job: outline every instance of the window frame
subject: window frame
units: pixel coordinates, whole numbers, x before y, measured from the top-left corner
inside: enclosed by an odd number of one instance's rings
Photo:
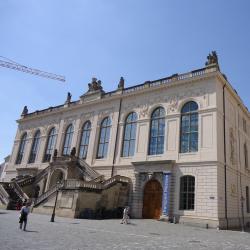
[[[249,165],[248,156],[248,151],[247,144],[245,141],[244,146],[244,151],[243,149],[244,155],[244,161],[245,169],[248,169],[248,163]]]
[[[165,140],[166,118],[166,114],[165,110],[162,106],[158,106],[160,107],[155,108],[151,114],[150,122],[149,137],[148,151],[148,155],[152,156],[156,155],[160,155],[164,153],[165,147]],[[156,121],[157,127],[157,135],[152,135],[153,133],[153,123],[155,123]],[[161,121],[164,125],[162,131],[163,129],[163,133],[161,136],[159,132],[160,130]],[[153,142],[151,141],[155,141],[155,146],[156,144],[155,151],[153,151]],[[155,117],[153,117],[154,115],[158,110],[159,112],[159,116]],[[162,114],[161,115],[161,110],[164,113]],[[161,140],[159,143],[159,138],[161,138]]]
[[[132,112],[128,114],[125,120],[125,122],[123,134],[122,146],[121,157],[130,157],[134,156],[135,150],[136,137],[138,116],[136,112]],[[127,126],[130,126],[129,131],[129,138],[126,138],[126,132]],[[128,144],[128,150],[126,151],[124,151],[126,141]],[[128,121],[128,120],[130,116],[132,116],[131,121]],[[131,147],[133,147],[133,151],[131,153]],[[134,138],[131,137],[134,135]],[[127,152],[127,155],[124,153]]]
[[[29,159],[28,163],[33,163],[37,160],[36,159],[38,153],[40,141],[41,134],[40,130],[37,130],[34,136],[31,149],[30,152]]]
[[[108,154],[109,144],[110,137],[112,124],[111,121],[110,117],[106,117],[102,120],[99,132],[98,144],[96,156],[96,159],[104,159],[106,158]],[[103,128],[105,132],[104,135],[104,140],[105,141],[101,142],[102,137],[102,132]],[[102,148],[101,153],[99,156],[99,152],[101,145],[103,145]],[[104,122],[106,121],[109,123],[104,125]],[[107,136],[107,130],[108,132],[108,139]]]
[[[44,153],[43,162],[50,162],[51,158],[52,154],[53,156],[53,151],[55,147],[56,139],[57,139],[56,128],[54,127],[52,127],[49,132],[47,138],[46,147]]]
[[[88,152],[89,142],[91,131],[91,123],[89,120],[85,122],[82,127],[80,140],[79,149],[79,154],[78,152],[79,158],[84,159],[88,158],[87,157]],[[82,145],[83,138],[84,134],[86,139],[86,137],[88,138],[83,141],[86,141],[87,139],[87,143],[83,144]],[[83,148],[83,158],[81,155],[81,148]]]
[[[180,177],[180,181],[179,200],[179,210],[183,210],[194,211],[195,209],[195,189],[196,191],[195,182],[195,176],[189,175],[185,175]],[[193,188],[193,190],[192,191],[189,189]],[[186,187],[184,186],[185,184],[186,181]]]
[[[197,102],[193,101],[188,101],[182,106],[180,120],[180,139],[179,152],[183,154],[188,153],[194,153],[199,151],[199,107]],[[197,122],[195,125],[196,128],[197,126],[197,130],[196,131],[192,131],[191,127],[192,121],[192,116],[194,116],[195,114],[195,119]],[[183,132],[184,128],[184,121],[183,117],[188,117],[188,127],[189,127],[188,131]],[[187,150],[184,150],[184,146],[183,143],[185,136],[184,138],[185,135],[188,136],[188,146]],[[196,146],[195,150],[192,150],[192,142],[194,142],[193,140],[195,140]],[[197,109],[191,110],[191,104],[195,104]],[[189,109],[186,113],[186,111],[182,111],[189,105]],[[192,138],[192,137],[196,138],[192,140]]]
[[[65,156],[69,156],[71,152],[72,141],[74,132],[74,128],[73,124],[69,124],[66,129],[65,132],[63,145],[62,150],[62,155]]]
[[[16,159],[15,164],[17,164],[17,165],[22,163],[25,152],[25,149],[27,141],[27,132],[24,132],[22,136],[21,137],[20,144],[19,142],[19,147]]]

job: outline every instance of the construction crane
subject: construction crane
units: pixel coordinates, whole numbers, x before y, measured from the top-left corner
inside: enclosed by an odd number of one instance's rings
[[[0,56],[0,66],[16,70],[31,74],[36,75],[47,78],[60,81],[65,82],[65,77],[60,75],[58,75],[51,73],[46,72],[36,69],[25,66],[11,60],[2,56]]]

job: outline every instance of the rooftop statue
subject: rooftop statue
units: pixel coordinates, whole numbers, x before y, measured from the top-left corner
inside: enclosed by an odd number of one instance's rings
[[[97,91],[97,90],[101,90],[103,89],[101,85],[101,80],[97,80],[97,78],[92,78],[92,82],[88,84],[89,89],[88,92]]]
[[[211,51],[213,52],[209,53],[208,57],[207,55],[207,60],[205,64],[207,66],[213,64],[218,64],[218,57],[216,51]]]
[[[27,106],[24,106],[21,116],[24,116],[28,114],[28,110]]]
[[[124,84],[125,82],[123,77],[121,77],[118,85],[118,89],[124,89]]]
[[[68,92],[66,101],[64,102],[66,103],[70,103],[71,102],[71,98],[72,96],[70,92]]]

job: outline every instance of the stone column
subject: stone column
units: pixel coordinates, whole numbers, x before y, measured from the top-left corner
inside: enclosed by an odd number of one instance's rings
[[[164,219],[169,220],[169,213],[170,208],[169,203],[170,203],[169,199],[170,195],[170,184],[171,172],[163,172],[163,189],[162,206],[162,214],[161,219]]]

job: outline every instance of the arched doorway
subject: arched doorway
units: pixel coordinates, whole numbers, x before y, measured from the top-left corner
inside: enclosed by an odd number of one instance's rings
[[[52,174],[50,178],[49,188],[50,186],[50,188],[54,186],[59,182],[61,183],[62,182],[64,178],[64,174],[63,174],[62,170],[58,169],[56,169]]]
[[[147,182],[144,188],[143,207],[142,213],[142,217],[146,219],[159,219],[161,215],[162,211],[162,188],[160,183],[156,180],[151,180]]]

